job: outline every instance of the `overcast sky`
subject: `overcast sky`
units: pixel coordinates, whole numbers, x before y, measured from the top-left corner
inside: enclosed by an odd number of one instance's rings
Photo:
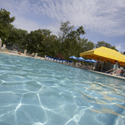
[[[125,0],[0,0],[0,8],[4,8],[5,9],[11,13],[11,17],[15,15],[15,20],[13,24],[16,28],[20,28],[28,31],[29,33],[31,30],[46,29],[51,30],[53,35],[54,33],[56,36],[59,31],[60,26],[60,22],[63,22],[70,21],[71,25],[74,25],[76,29],[77,28],[81,26],[83,26],[86,33],[83,37],[84,37],[93,42],[96,43],[99,41],[104,41],[111,44],[113,46],[114,44],[119,51],[119,52],[124,51],[125,51]]]

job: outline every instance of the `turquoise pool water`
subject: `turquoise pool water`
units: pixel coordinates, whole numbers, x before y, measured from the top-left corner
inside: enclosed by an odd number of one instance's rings
[[[28,57],[29,58],[23,57],[13,56],[2,54],[0,54],[0,125],[125,125],[125,81],[106,76],[101,75],[85,70],[68,66],[61,64],[44,60],[35,59]]]

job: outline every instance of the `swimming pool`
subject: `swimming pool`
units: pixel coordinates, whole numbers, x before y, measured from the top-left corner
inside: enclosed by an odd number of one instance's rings
[[[101,75],[82,69],[76,68],[53,62],[26,57],[12,56],[4,54],[0,54],[0,125],[125,125],[125,81],[106,76]]]

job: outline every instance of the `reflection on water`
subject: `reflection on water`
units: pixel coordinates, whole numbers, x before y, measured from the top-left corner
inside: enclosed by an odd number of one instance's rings
[[[0,124],[7,125],[84,125],[101,125],[125,125],[125,81],[100,75],[95,73],[92,73],[86,70],[75,68],[52,62],[41,60],[8,55],[0,54]]]

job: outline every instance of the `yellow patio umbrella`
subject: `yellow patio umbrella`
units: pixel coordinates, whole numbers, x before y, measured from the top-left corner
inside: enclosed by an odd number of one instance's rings
[[[105,47],[102,46],[102,47],[97,48],[92,50],[80,53],[80,56],[93,59],[103,61],[109,61],[113,63],[116,61],[119,61],[117,62],[121,65],[125,65],[125,56],[124,55],[120,53],[115,50]]]

